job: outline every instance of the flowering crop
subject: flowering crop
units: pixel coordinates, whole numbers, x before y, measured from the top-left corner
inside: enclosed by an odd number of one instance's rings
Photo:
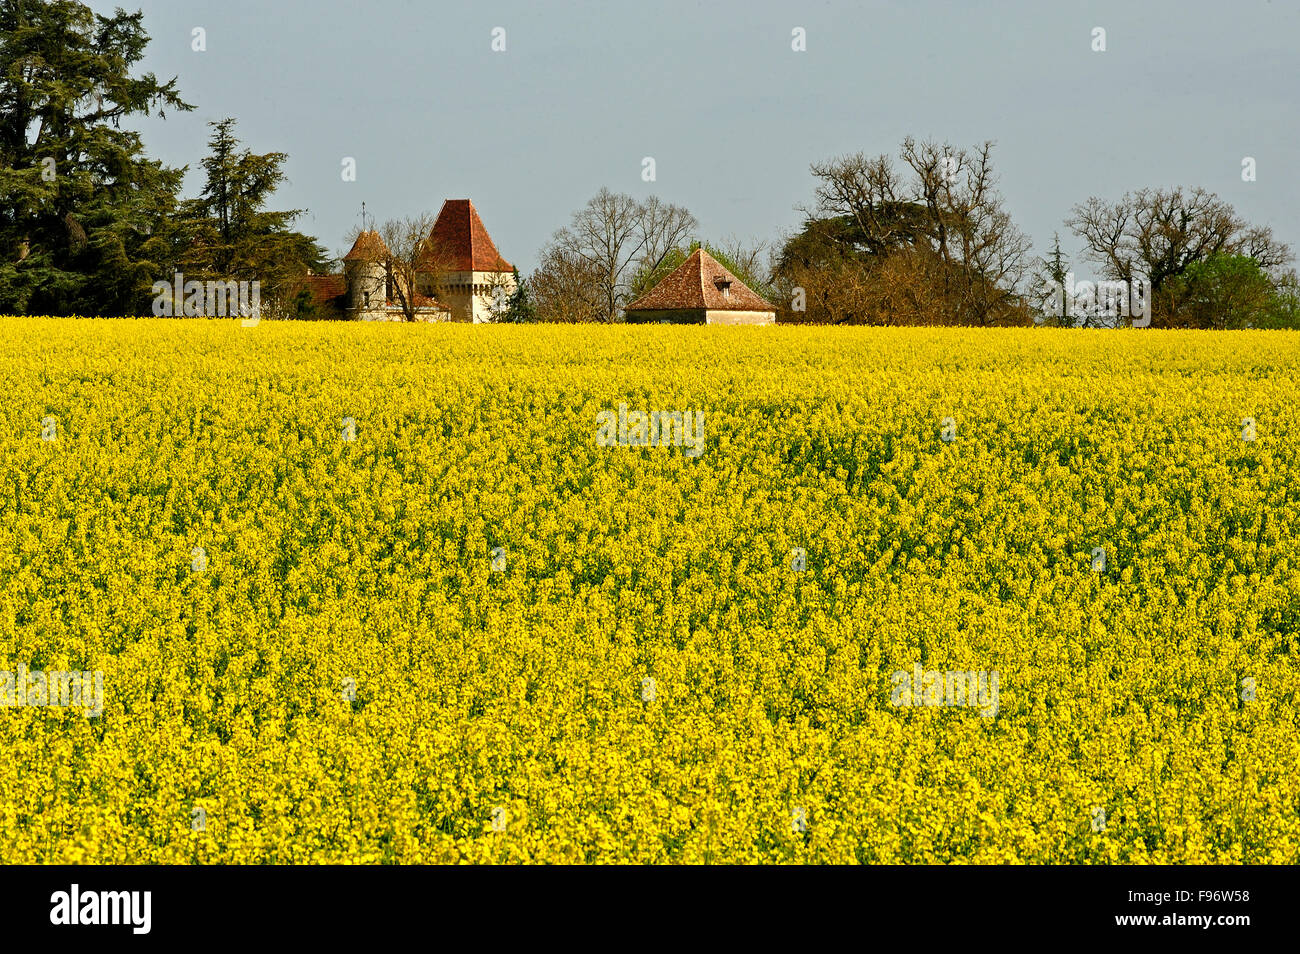
[[[1293,863],[1300,859],[1300,721],[1296,713],[1300,552],[1296,504],[1300,338],[1290,334],[671,327],[514,327],[4,319],[0,353],[0,670],[102,674],[102,711],[95,716],[10,680],[0,717],[0,860],[7,862],[824,862]],[[689,439],[638,444],[612,432],[619,407],[682,414]]]

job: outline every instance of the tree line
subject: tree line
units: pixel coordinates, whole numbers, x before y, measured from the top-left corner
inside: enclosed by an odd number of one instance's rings
[[[775,306],[780,322],[822,324],[1116,327],[1135,323],[1158,328],[1300,328],[1300,294],[1291,249],[1266,227],[1248,224],[1227,202],[1202,188],[1141,188],[1113,201],[1093,197],[1075,207],[1063,225],[1078,239],[1096,279],[1078,275],[1061,250],[1059,234],[1049,256],[1034,258],[1028,237],[1016,227],[997,188],[990,142],[969,150],[906,137],[897,158],[858,153],[811,165],[815,188],[801,228],[770,247],[733,240],[715,245],[694,239],[699,222],[684,208],[600,190],[544,247],[538,268],[528,279],[536,320],[563,322],[617,322],[624,308],[702,244],[726,267]],[[1117,303],[1100,293],[1119,283],[1133,300]],[[1140,298],[1145,312],[1141,321],[1131,306]]]
[[[798,229],[773,243],[704,238],[691,211],[653,196],[640,199],[603,188],[546,241],[535,269],[496,310],[501,321],[619,322],[626,307],[701,246],[773,305],[782,323],[1003,326],[1040,324],[1110,327],[1139,323],[1171,328],[1300,327],[1300,294],[1291,249],[1266,227],[1247,223],[1225,200],[1202,188],[1139,188],[1113,200],[1092,197],[1074,207],[1062,225],[1077,241],[1092,277],[1077,275],[1055,235],[1051,253],[1038,258],[1005,207],[988,141],[970,149],[908,137],[895,156],[857,153],[811,164],[813,188]],[[303,210],[271,210],[287,157],[283,152],[256,154],[241,145],[233,118],[213,123],[198,197],[180,195],[187,167],[171,168],[149,158],[138,134],[121,128],[123,118],[192,110],[172,80],[132,75],[149,41],[140,13],[99,16],[78,0],[0,0],[0,314],[149,315],[153,284],[180,271],[188,280],[258,280],[269,317],[317,318],[302,277],[338,268],[315,238],[293,229]],[[430,240],[432,216],[426,213],[382,224],[396,302],[411,321],[419,304],[415,275],[438,266]],[[1121,283],[1148,311],[1142,323],[1108,296]]]

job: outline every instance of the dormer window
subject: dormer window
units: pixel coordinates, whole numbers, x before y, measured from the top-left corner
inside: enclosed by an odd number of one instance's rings
[[[724,299],[730,299],[730,290],[731,284],[730,280],[722,277],[719,277],[714,280],[715,285],[720,291]]]

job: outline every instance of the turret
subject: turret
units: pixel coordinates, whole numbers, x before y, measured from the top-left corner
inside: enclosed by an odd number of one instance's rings
[[[389,251],[379,234],[372,229],[359,234],[352,248],[343,260],[345,282],[347,287],[347,313],[351,319],[369,320],[376,316],[382,316],[387,300],[387,286]]]

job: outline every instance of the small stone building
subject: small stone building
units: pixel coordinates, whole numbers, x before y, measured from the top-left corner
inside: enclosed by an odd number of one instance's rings
[[[627,323],[762,324],[775,323],[776,308],[749,288],[702,248],[694,251],[684,263],[668,275],[647,293],[629,304],[625,310]]]
[[[470,199],[445,200],[431,232],[428,255],[415,277],[414,312],[417,321],[483,322],[492,320],[493,308],[499,298],[508,298],[516,289],[512,266],[499,254]],[[406,317],[395,293],[390,251],[375,230],[362,231],[344,258],[342,275],[306,275],[300,282],[311,298],[318,318],[339,320],[402,321]]]

